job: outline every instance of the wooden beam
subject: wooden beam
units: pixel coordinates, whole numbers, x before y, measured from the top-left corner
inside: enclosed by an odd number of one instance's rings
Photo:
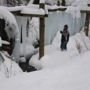
[[[21,13],[20,16],[29,17],[38,17],[42,18],[47,17],[45,15],[35,14],[27,14]]]
[[[39,39],[40,37],[39,48],[39,59],[43,57],[44,55],[44,36],[45,32],[44,34],[45,30],[45,18],[41,17],[40,18],[40,34]],[[40,8],[45,9],[45,4],[44,3],[40,3],[40,7],[39,5]]]
[[[89,24],[90,14],[88,13],[86,13],[86,17],[84,30],[86,35],[87,36],[88,36],[89,28]]]
[[[90,10],[82,10],[79,12],[84,13],[90,13]]]
[[[64,11],[68,8],[58,8],[54,9],[48,9],[49,12],[60,11]]]

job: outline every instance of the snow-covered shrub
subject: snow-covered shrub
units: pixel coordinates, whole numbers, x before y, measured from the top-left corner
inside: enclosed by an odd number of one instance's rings
[[[72,6],[84,6],[82,7],[87,6],[88,0],[74,0],[74,3],[73,1]]]
[[[4,61],[3,59],[1,63],[0,64],[0,73],[1,73],[6,77],[8,78],[16,75],[22,72],[21,68],[20,68],[16,62],[11,60],[11,59],[7,57],[2,53],[2,55],[4,59]],[[1,61],[1,60],[0,59],[0,61]]]
[[[5,28],[5,30],[7,34],[9,39],[11,39],[15,40],[15,43],[13,51],[11,56],[14,57],[15,61],[18,61],[20,54],[19,56],[20,52],[19,54],[20,48],[19,50],[20,44],[20,37],[19,33],[20,35],[17,23],[15,17],[14,18],[13,14],[10,13],[5,7],[1,6],[0,7],[0,18],[5,20],[5,25],[6,23]]]
[[[81,33],[77,33],[74,37],[75,43],[76,41],[76,46],[79,52],[82,53],[90,50],[90,45],[89,47],[90,41],[89,37],[86,36],[84,32],[79,32]]]

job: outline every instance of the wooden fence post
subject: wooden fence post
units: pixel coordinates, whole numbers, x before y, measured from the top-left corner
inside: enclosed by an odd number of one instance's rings
[[[40,33],[39,39],[40,37],[39,46],[39,59],[44,56],[44,36],[45,32],[44,34],[45,30],[44,31],[45,27],[45,18],[44,17],[40,17],[40,29],[39,33],[40,31],[39,35]],[[45,3],[40,3],[39,9],[40,8],[45,9]]]
[[[85,24],[85,28],[84,28],[86,36],[88,36],[89,28],[89,20],[90,14],[88,13],[86,13],[86,17]]]
[[[62,6],[66,6],[66,0],[62,0]]]

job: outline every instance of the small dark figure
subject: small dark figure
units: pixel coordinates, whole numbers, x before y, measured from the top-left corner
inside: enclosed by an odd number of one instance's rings
[[[62,33],[61,40],[61,47],[60,45],[61,49],[62,50],[67,50],[67,44],[69,40],[69,35],[70,37],[68,29],[68,25],[65,25],[63,31],[60,31],[61,35]]]

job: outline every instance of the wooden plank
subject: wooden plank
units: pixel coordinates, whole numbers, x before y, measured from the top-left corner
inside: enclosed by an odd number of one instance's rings
[[[90,10],[81,10],[81,13],[90,13]]]
[[[20,16],[29,17],[39,17],[44,18],[45,16],[46,15],[34,14],[25,14],[21,13]]]
[[[45,27],[45,19],[44,18],[40,18],[40,33],[38,34],[40,34],[39,38],[40,36],[39,49],[39,59],[44,56],[44,35],[45,29],[44,31]]]
[[[53,9],[48,9],[49,12],[60,11],[64,11],[68,8],[57,8]]]
[[[44,34],[45,30],[44,31],[45,27],[45,18],[40,17],[40,34],[39,39],[40,37],[39,48],[39,59],[41,59],[44,55],[44,36],[45,32]],[[45,4],[44,3],[40,3],[40,8],[45,9]]]

